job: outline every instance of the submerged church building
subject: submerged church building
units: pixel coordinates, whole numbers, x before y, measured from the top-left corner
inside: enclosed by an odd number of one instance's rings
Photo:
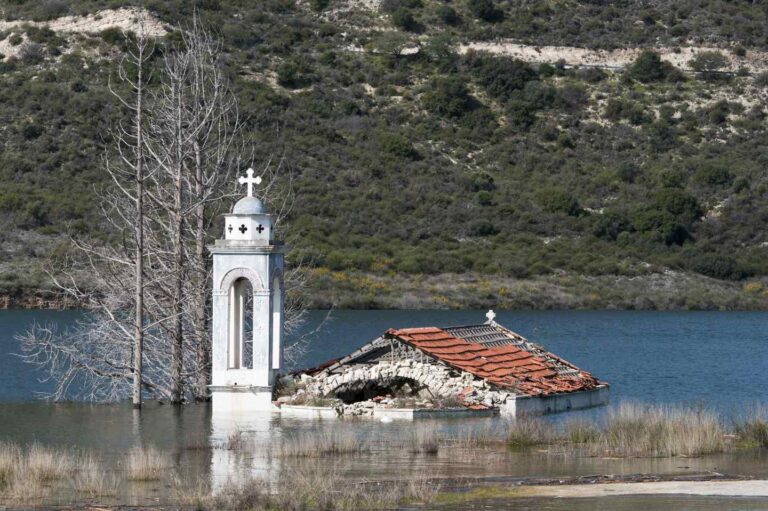
[[[272,218],[262,201],[253,195],[253,187],[262,181],[250,170],[238,181],[248,187],[247,196],[239,200],[224,218],[224,237],[208,247],[213,260],[212,333],[212,399],[214,424],[230,425],[238,421],[251,421],[264,412],[317,416],[364,415],[407,419],[423,416],[499,413],[510,416],[552,413],[601,405],[607,402],[610,385],[497,323],[493,311],[488,311],[486,323],[466,326],[392,329],[348,355],[311,370],[286,375],[283,359],[284,341],[284,245],[274,237]]]
[[[341,414],[413,418],[420,415],[435,416],[461,413],[462,409],[470,413],[498,413],[509,416],[536,415],[587,408],[607,404],[610,385],[529,340],[497,323],[493,311],[489,311],[486,323],[464,326],[391,329],[349,355],[303,373],[300,377],[307,395],[337,398],[344,404],[336,409]]]

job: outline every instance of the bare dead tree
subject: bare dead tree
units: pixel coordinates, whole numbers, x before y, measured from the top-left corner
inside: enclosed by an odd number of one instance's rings
[[[187,398],[206,399],[210,375],[209,303],[211,263],[204,249],[211,236],[211,223],[223,200],[237,194],[229,177],[255,158],[244,149],[252,145],[242,135],[237,103],[220,68],[220,45],[195,23],[189,30],[183,30],[180,47],[168,51],[163,59],[158,86],[135,97],[136,80],[126,82],[135,95],[120,98],[133,114],[133,124],[117,130],[116,158],[104,162],[112,185],[101,191],[105,232],[113,234],[110,241],[71,239],[76,257],[68,257],[53,273],[59,289],[92,308],[88,317],[66,333],[37,325],[23,337],[24,355],[28,361],[45,366],[57,387],[50,397],[56,399],[77,396],[93,400],[117,400],[136,395],[180,403]],[[276,227],[282,232],[293,202],[292,180],[281,159],[275,164],[271,159],[262,166],[266,184],[258,193],[274,214]],[[300,265],[285,272],[286,334],[296,332],[305,319],[300,299],[306,276]],[[306,334],[287,347],[286,359],[294,360],[306,350]],[[92,289],[81,289],[81,275],[91,277]],[[143,312],[139,323],[137,310]]]
[[[241,126],[236,99],[228,86],[220,65],[221,45],[198,22],[194,16],[192,27],[183,34],[184,47],[190,58],[192,86],[194,102],[190,107],[192,122],[197,127],[192,149],[194,173],[189,181],[189,191],[195,205],[189,225],[194,241],[194,250],[190,252],[188,260],[191,276],[187,293],[192,321],[192,336],[196,351],[196,381],[192,389],[196,400],[207,400],[210,380],[210,345],[208,308],[210,293],[210,267],[205,248],[214,216],[211,211],[220,202],[233,171],[241,166],[240,158],[244,151],[240,134]]]
[[[121,81],[129,86],[130,92],[129,97],[124,97],[110,87],[111,91],[118,99],[133,115],[131,129],[118,129],[115,138],[120,148],[121,155],[131,154],[132,158],[124,158],[124,165],[135,182],[135,193],[134,197],[136,214],[134,229],[134,240],[135,250],[134,261],[135,285],[133,363],[133,383],[132,402],[135,409],[142,408],[142,376],[144,333],[144,222],[144,129],[143,121],[144,107],[144,96],[147,80],[145,70],[151,51],[150,42],[146,35],[143,20],[140,19],[134,45],[128,48],[127,53],[118,67],[118,74]],[[129,67],[135,69],[136,77],[132,78]]]

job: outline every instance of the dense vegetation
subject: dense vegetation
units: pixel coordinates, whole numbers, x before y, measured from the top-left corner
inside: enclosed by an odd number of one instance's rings
[[[427,274],[464,273],[535,279],[560,274],[638,276],[674,270],[737,282],[754,294],[765,293],[760,281],[767,273],[768,187],[764,98],[768,76],[721,72],[724,52],[745,56],[768,46],[768,5],[743,1],[693,0],[654,5],[634,0],[614,2],[383,0],[378,8],[366,9],[344,0],[265,0],[260,2],[203,0],[196,2],[143,2],[157,17],[172,24],[189,22],[193,8],[220,34],[228,53],[226,61],[258,158],[284,155],[297,197],[290,219],[294,260],[336,272]],[[8,239],[19,230],[54,236],[65,231],[101,236],[104,230],[92,189],[104,181],[103,159],[112,147],[108,128],[124,115],[106,87],[125,41],[115,29],[91,36],[67,36],[31,26],[0,34],[9,40],[24,31],[23,53],[0,61],[0,220],[5,257],[19,261],[42,255]],[[562,65],[533,64],[481,53],[456,54],[456,43],[509,36],[525,42],[607,48],[690,42],[722,47],[690,64],[697,74],[683,73],[647,51],[625,70],[575,69]],[[18,0],[1,2],[5,16],[38,21],[127,4],[115,1],[39,2]],[[0,285],[13,292],[40,283],[18,275],[20,263],[1,265]],[[157,48],[175,41],[172,33]],[[402,51],[419,44],[419,52]]]

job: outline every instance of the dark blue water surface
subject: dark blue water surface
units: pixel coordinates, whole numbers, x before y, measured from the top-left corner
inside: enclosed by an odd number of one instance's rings
[[[761,402],[768,404],[768,312],[657,312],[635,311],[497,311],[497,321],[612,384],[612,402],[627,399],[649,402],[708,405],[725,413],[741,411]],[[312,311],[304,331],[311,331],[322,325],[311,341],[306,354],[296,362],[296,366],[309,367],[348,353],[392,327],[449,326],[483,323],[485,311],[334,311],[324,324],[325,312]],[[53,322],[64,328],[80,317],[81,313],[70,311],[0,311],[0,402],[20,402],[34,400],[37,392],[46,391],[50,384],[40,381],[46,374],[25,364],[12,354],[20,351],[14,336],[35,321],[44,323]]]

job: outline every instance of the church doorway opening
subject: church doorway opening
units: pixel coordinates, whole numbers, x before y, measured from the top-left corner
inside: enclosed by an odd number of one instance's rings
[[[354,381],[343,385],[334,392],[335,397],[342,400],[346,404],[350,404],[380,398],[389,398],[409,401],[432,396],[431,392],[422,384],[410,378],[397,377],[385,381],[381,380],[376,380]]]

